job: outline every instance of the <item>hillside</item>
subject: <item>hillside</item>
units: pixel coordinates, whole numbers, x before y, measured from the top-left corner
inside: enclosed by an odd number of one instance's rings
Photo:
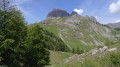
[[[99,23],[95,18],[96,17],[91,16],[93,17],[85,16],[86,17],[82,16],[81,16],[75,13],[76,14],[70,14],[72,15],[65,17],[67,16],[63,17],[65,16],[60,17],[62,16],[58,17],[60,16],[56,17],[47,17],[47,19],[43,21],[42,21],[39,23],[38,24],[42,26],[47,30],[55,34],[55,35],[60,37],[67,46],[71,49],[76,48],[80,48],[80,50],[88,50],[94,47],[95,46],[102,46],[107,44],[104,44],[108,42],[109,41],[110,43],[111,39],[113,42],[115,38],[114,39],[114,35],[111,30],[108,26],[105,26]],[[54,15],[54,10],[50,12],[51,13],[53,12]],[[58,13],[60,12],[59,10]]]

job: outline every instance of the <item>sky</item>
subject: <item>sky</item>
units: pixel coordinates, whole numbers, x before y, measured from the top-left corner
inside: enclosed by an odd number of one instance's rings
[[[85,16],[87,15],[96,17],[96,18],[98,21],[99,22],[103,24],[112,23],[120,22],[120,0],[11,0],[12,4],[17,5],[17,8],[20,9],[23,14],[23,15],[25,18],[26,22],[28,22],[28,24],[35,23],[35,22],[39,22],[46,19],[48,13],[54,8],[58,8],[64,10],[65,10],[70,13],[73,11],[75,11],[80,15]]]

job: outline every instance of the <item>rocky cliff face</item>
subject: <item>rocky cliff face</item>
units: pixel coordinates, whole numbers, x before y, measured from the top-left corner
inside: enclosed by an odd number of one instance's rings
[[[54,9],[50,12],[49,12],[47,17],[66,17],[70,16],[69,13],[68,13],[64,10],[58,9],[56,8]]]

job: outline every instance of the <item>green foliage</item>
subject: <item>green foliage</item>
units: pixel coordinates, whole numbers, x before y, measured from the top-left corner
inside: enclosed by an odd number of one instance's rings
[[[110,45],[114,45],[115,43],[114,42],[107,39],[105,45],[110,46]]]
[[[13,7],[10,7],[13,9],[9,9],[7,6],[3,6],[7,9],[3,10],[0,10],[0,39],[1,37],[0,42],[0,55],[2,59],[0,65],[9,65],[7,66],[12,67],[21,66],[22,60],[21,62],[22,58],[21,60],[22,57],[21,56],[23,52],[20,50],[22,50],[22,46],[24,46],[24,41],[26,36],[27,30],[26,24],[24,23],[24,19],[19,10],[18,10]],[[5,0],[2,2],[7,4],[8,1]],[[2,8],[1,6],[0,9]]]
[[[120,53],[118,52],[119,53],[115,52],[111,54],[110,55],[110,60],[112,64],[116,67],[120,67]]]
[[[41,35],[41,39],[44,43],[47,48],[47,49],[51,50],[60,51],[69,51],[69,50],[65,43],[58,37],[53,34],[54,33],[48,32],[48,31],[43,29],[43,27],[39,26],[40,27],[39,32],[40,30],[39,34],[41,34],[40,37]],[[31,32],[30,33],[34,31],[34,27],[37,26],[35,24],[30,26],[29,25],[29,30],[31,30]]]
[[[13,44],[15,43],[15,40],[11,39],[7,39],[5,40],[4,40],[2,45],[1,46],[2,49],[11,49],[11,51],[14,46]]]
[[[76,50],[77,55],[78,54],[80,54],[80,49],[78,47]]]
[[[22,67],[20,66],[29,67],[42,67],[48,64],[49,64],[49,54],[48,49],[62,51],[68,51],[68,49],[67,47],[61,39],[57,37],[53,34],[45,30],[39,26],[38,25],[31,27],[27,29],[27,27],[23,17],[20,11],[13,7],[11,7],[9,8],[10,5],[7,2],[9,1],[5,0],[0,3],[5,3],[8,5],[6,6],[0,7],[0,65],[7,65],[9,67]],[[7,9],[2,9],[5,7]]]
[[[72,48],[72,53],[75,53],[75,48]]]
[[[27,43],[29,48],[28,49],[25,55],[25,58],[26,62],[25,63],[27,67],[35,67],[33,66],[37,67],[41,67],[47,65],[45,64],[49,64],[50,59],[49,61],[49,53],[47,49],[46,48],[46,44],[44,38],[44,33],[42,29],[43,28],[41,28],[37,25],[33,27],[31,27],[28,31],[28,37],[27,41],[28,39]]]
[[[45,40],[47,45],[46,45],[48,49],[52,50],[61,51],[69,51],[68,47],[66,45],[60,38],[56,36],[52,33],[48,32],[49,31],[44,30],[46,37],[45,35]]]
[[[72,53],[81,54],[85,51],[81,50],[78,48],[77,49],[73,48],[72,51]]]
[[[67,47],[61,39],[57,37],[53,34],[49,32],[48,31],[43,29],[43,28],[38,25],[32,25],[28,27],[27,43],[28,44],[27,47],[27,52],[25,54],[25,63],[24,65],[28,67],[30,66],[34,67],[33,66],[39,67],[39,66],[41,67],[46,65],[49,64],[49,53],[47,49],[61,51],[68,51],[68,48]]]
[[[99,58],[94,56],[92,57],[87,57],[85,61],[84,61],[82,65],[85,65],[82,67],[120,67],[120,58],[119,60],[120,52],[118,51],[116,52],[114,52],[108,53],[102,57],[100,58],[99,56]]]
[[[0,35],[0,46],[4,40],[4,36]]]
[[[23,17],[20,11],[13,7],[9,4],[9,1],[5,0],[1,1],[0,8],[0,65],[7,65],[9,67],[39,67],[43,67],[48,64],[49,64],[49,54],[50,56],[48,49],[62,51],[67,51],[68,49],[67,47],[62,40],[51,33],[45,30],[39,26],[38,25],[31,27],[27,29],[27,27]]]
[[[104,47],[102,46],[97,46],[98,49]]]

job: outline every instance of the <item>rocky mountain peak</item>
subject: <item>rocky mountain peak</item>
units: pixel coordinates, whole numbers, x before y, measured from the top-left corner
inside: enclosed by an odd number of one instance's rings
[[[70,16],[70,15],[67,11],[56,8],[55,8],[50,12],[49,12],[47,17],[66,17]]]

